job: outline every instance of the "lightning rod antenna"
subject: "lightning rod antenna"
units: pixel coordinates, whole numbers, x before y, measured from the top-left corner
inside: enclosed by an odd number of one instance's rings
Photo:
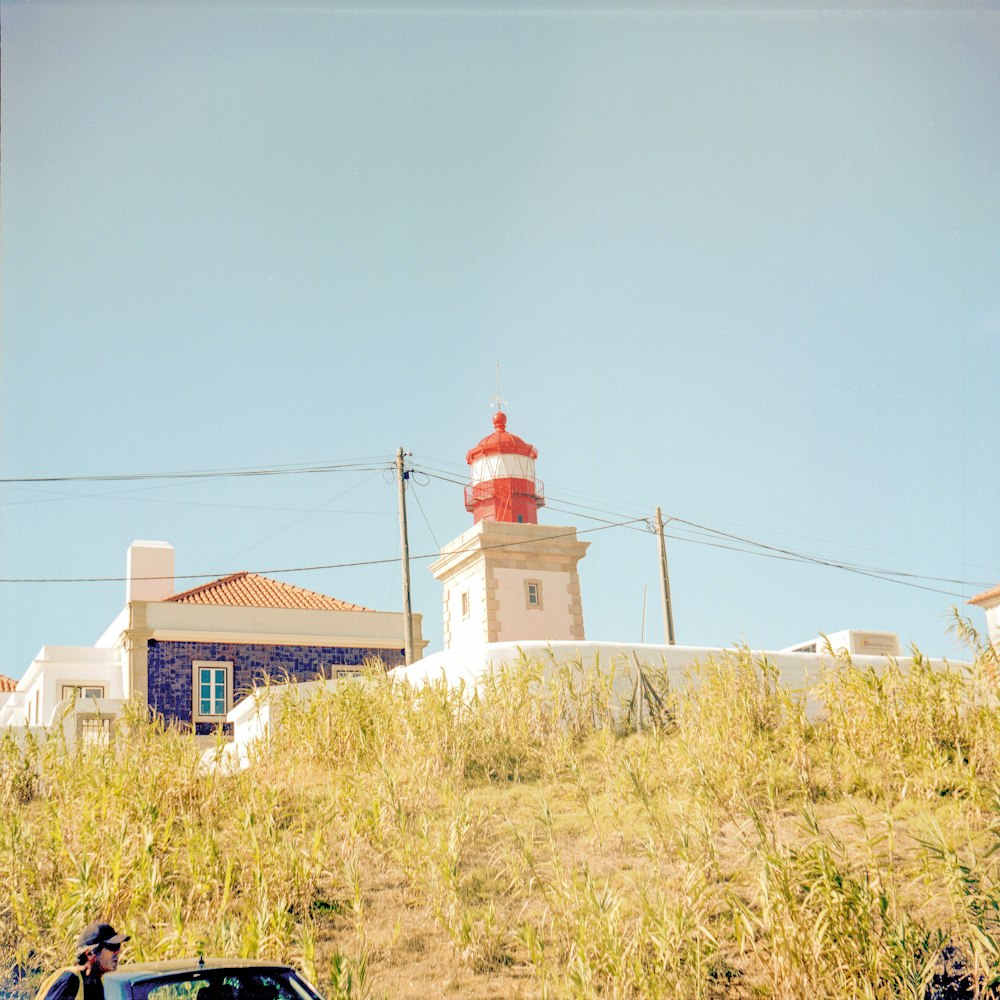
[[[496,393],[491,402],[492,407],[499,411],[505,406],[507,401],[502,398],[500,384],[500,362],[496,362]]]

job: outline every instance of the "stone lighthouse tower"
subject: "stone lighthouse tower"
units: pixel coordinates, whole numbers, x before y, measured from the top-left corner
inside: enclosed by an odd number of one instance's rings
[[[470,481],[465,490],[465,507],[473,516],[473,526],[447,545],[429,569],[443,585],[444,648],[489,642],[531,640],[584,640],[584,626],[577,565],[590,543],[578,541],[575,528],[539,525],[537,512],[544,504],[543,485],[534,477],[537,449],[506,429],[507,417],[498,411],[493,418],[494,431],[469,451],[465,459],[470,467]]]

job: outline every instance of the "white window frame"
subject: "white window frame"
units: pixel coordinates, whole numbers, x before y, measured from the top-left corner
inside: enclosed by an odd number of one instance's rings
[[[542,585],[541,581],[534,579],[524,580],[525,594],[525,602],[527,610],[542,610]],[[532,587],[534,590],[535,600],[532,602]]]
[[[332,667],[333,677],[336,680],[355,679],[363,677],[363,669],[360,667],[344,666],[339,666]]]
[[[233,691],[233,661],[205,661],[197,660],[192,662],[192,685],[193,689],[192,722],[220,723],[225,721],[226,716],[232,707]],[[225,670],[224,683],[224,710],[221,714],[215,713],[204,713],[200,711],[201,699],[201,671],[206,669],[216,670],[221,669]]]
[[[105,685],[83,682],[63,682],[60,687],[61,693],[61,702],[73,696],[73,690],[78,691],[77,698],[98,698],[103,699],[105,696]]]
[[[470,609],[471,603],[469,591],[466,590],[461,593],[460,598],[461,615],[463,620],[470,618]]]
[[[76,733],[78,742],[82,744],[106,746],[110,744],[114,733],[115,720],[110,716],[105,716],[95,713],[77,713],[76,718]]]

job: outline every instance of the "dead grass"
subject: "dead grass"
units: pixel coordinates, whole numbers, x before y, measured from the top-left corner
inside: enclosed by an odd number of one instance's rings
[[[292,960],[332,998],[521,997],[923,997],[946,944],[982,986],[1000,974],[1000,872],[997,867],[1000,733],[988,680],[978,671],[941,677],[915,663],[879,681],[845,662],[825,682],[830,709],[813,721],[773,672],[738,649],[668,696],[671,716],[664,726],[639,732],[607,702],[608,691],[578,670],[541,697],[539,664],[511,668],[475,700],[440,688],[417,693],[377,678],[289,706],[282,724],[249,772],[229,777],[205,772],[189,739],[135,718],[115,747],[68,750],[55,740],[22,748],[0,742],[0,885],[0,975],[29,993],[41,970],[65,959],[78,926],[101,913],[133,934],[126,958],[165,958],[196,952]],[[80,784],[79,773],[107,774],[107,782]]]

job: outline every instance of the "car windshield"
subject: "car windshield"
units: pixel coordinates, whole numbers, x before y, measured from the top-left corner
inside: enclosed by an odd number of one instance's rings
[[[277,970],[221,969],[200,971],[183,975],[175,975],[132,983],[132,1000],[319,1000],[292,972]]]

